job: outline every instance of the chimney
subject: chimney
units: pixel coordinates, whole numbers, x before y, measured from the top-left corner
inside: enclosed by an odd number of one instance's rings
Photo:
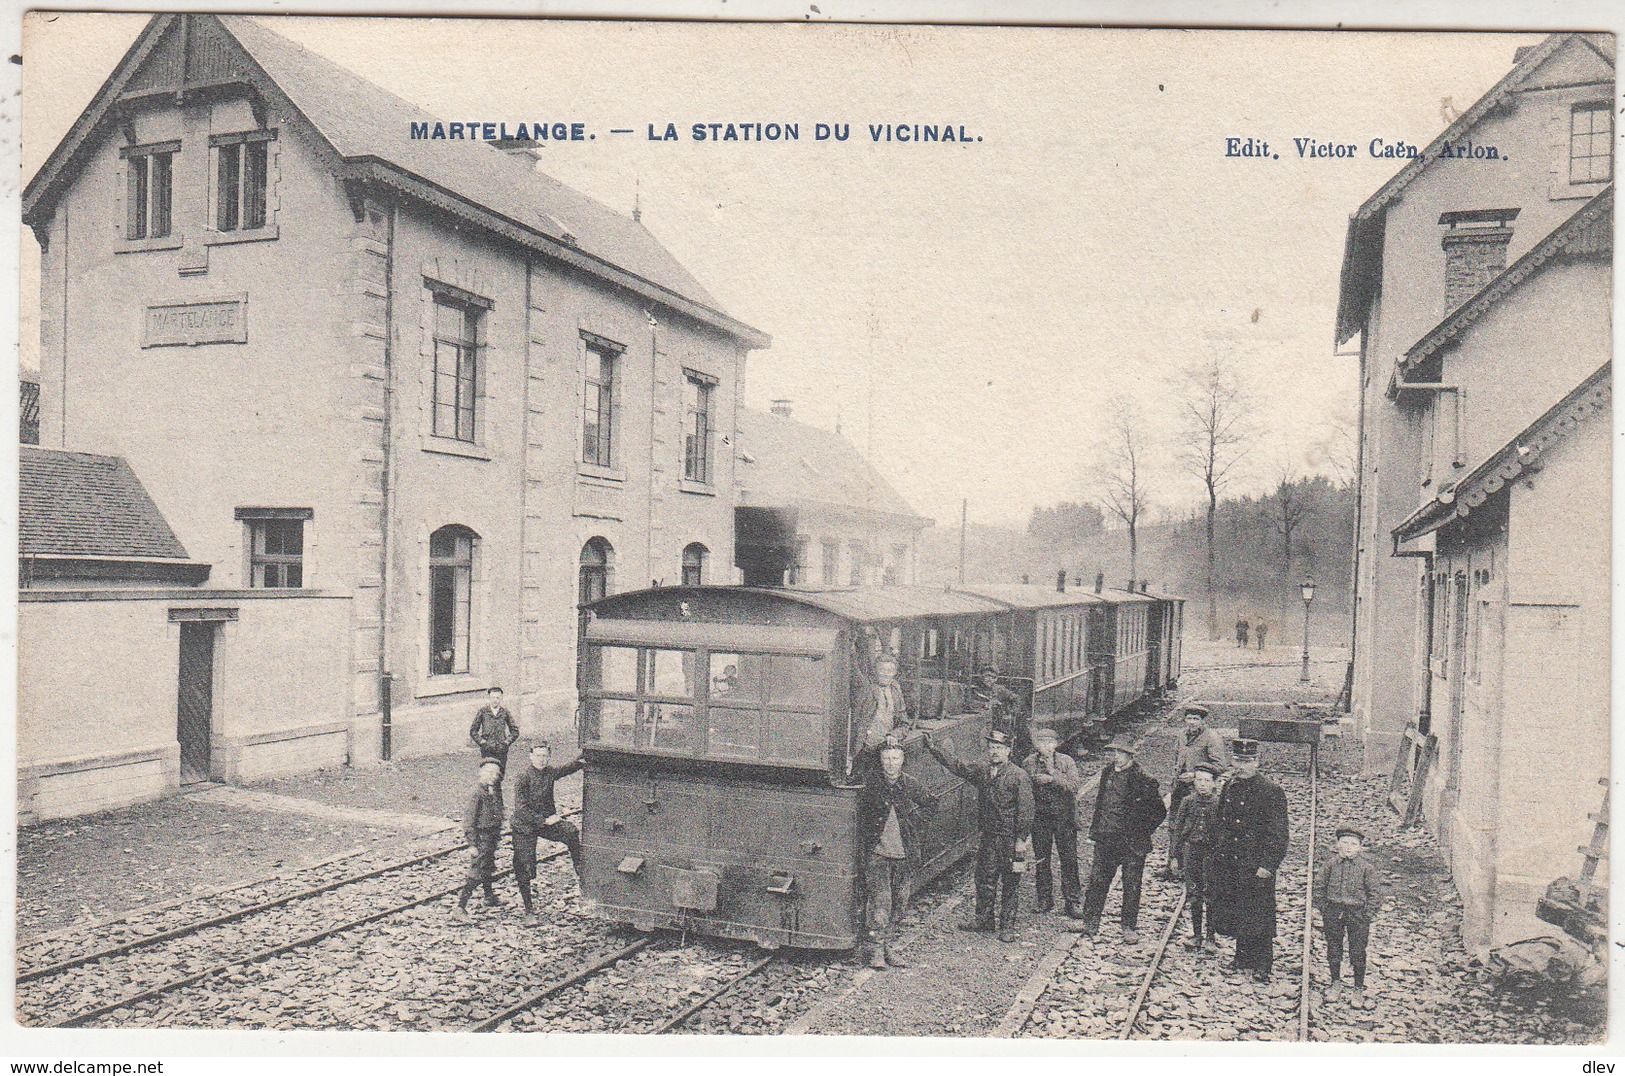
[[[1128,580],[1126,589],[1128,593],[1133,594],[1136,590],[1136,582],[1132,577]]]
[[[1056,580],[1056,589],[1058,593],[1066,593],[1067,573],[1065,568],[1058,570]]]
[[[1022,585],[1029,585],[1030,581],[1030,577],[1028,574],[1024,573],[1021,578]]]
[[[771,413],[778,418],[789,419],[792,414],[792,400],[788,398],[781,398],[772,400],[771,407]]]
[[[541,143],[533,139],[508,138],[510,139],[494,139],[487,141],[487,145],[500,150],[530,167],[534,167],[540,160],[539,150]]]
[[[1519,209],[1512,208],[1448,212],[1441,215],[1438,222],[1447,228],[1440,242],[1445,253],[1445,315],[1449,314],[1473,296],[1506,268],[1508,246],[1513,233],[1511,223],[1518,215]]]
[[[1146,594],[1148,591],[1148,580],[1141,579],[1139,589],[1141,594]]]
[[[1097,571],[1094,584],[1094,593],[1098,595],[1102,593],[1104,582],[1104,571]]]

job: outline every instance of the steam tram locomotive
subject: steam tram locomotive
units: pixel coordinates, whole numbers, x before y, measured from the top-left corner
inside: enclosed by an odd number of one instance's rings
[[[871,768],[861,755],[864,715],[854,712],[854,685],[883,651],[896,654],[913,726],[900,729],[908,770],[936,796],[939,808],[924,837],[921,883],[960,859],[976,841],[976,791],[943,769],[923,747],[924,733],[964,759],[980,757],[990,718],[975,673],[992,665],[1019,697],[1018,739],[1044,724],[1071,740],[1177,679],[1180,599],[1117,591],[1089,593],[1026,586],[946,589],[887,587],[818,591],[757,587],[662,587],[610,596],[584,606],[580,642],[580,736],[584,757],[582,888],[592,911],[644,931],[664,927],[753,941],[768,948],[850,949],[864,929],[856,795]]]

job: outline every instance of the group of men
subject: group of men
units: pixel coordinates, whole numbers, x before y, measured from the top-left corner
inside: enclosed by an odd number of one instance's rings
[[[1099,929],[1109,892],[1118,875],[1122,876],[1122,941],[1136,945],[1143,875],[1155,831],[1172,815],[1177,819],[1168,864],[1189,887],[1194,949],[1209,946],[1215,932],[1237,939],[1233,968],[1267,981],[1273,968],[1276,874],[1287,851],[1289,823],[1284,792],[1258,772],[1258,743],[1246,739],[1226,742],[1208,727],[1208,710],[1188,705],[1169,800],[1165,804],[1158,781],[1137,764],[1135,740],[1121,735],[1109,743],[1110,761],[1086,786],[1072,757],[1058,751],[1056,733],[1043,727],[1033,732],[1033,751],[1020,766],[1012,762],[1012,734],[995,726],[986,735],[986,762],[961,760],[927,732],[923,744],[943,767],[977,788],[980,840],[975,869],[975,913],[961,929],[996,934],[1002,942],[1014,942],[1021,882],[1029,859],[1036,862],[1035,912],[1054,911],[1054,859],[1059,859],[1061,899],[1068,929],[1093,936]],[[866,779],[860,812],[869,916],[868,957],[871,967],[905,966],[897,951],[896,928],[912,893],[912,870],[921,857],[921,834],[936,805],[919,780],[903,772],[905,752],[897,732],[871,723],[865,734],[879,765]],[[1096,791],[1087,837],[1094,848],[1087,889],[1081,885],[1078,860],[1078,801],[1091,787]]]
[[[1244,617],[1238,619],[1235,624],[1235,636],[1237,646],[1242,649],[1248,649],[1250,634],[1256,637],[1257,650],[1261,652],[1265,649],[1266,638],[1270,626],[1262,620],[1253,625]]]
[[[496,854],[505,820],[510,825],[512,870],[527,921],[537,921],[533,883],[536,876],[538,839],[564,843],[579,879],[581,868],[580,830],[561,816],[555,801],[555,782],[582,769],[583,761],[579,756],[567,765],[552,767],[550,744],[544,740],[533,743],[529,750],[529,765],[514,783],[511,817],[505,807],[502,786],[510,749],[519,737],[519,729],[511,713],[504,707],[502,687],[489,688],[486,704],[478,710],[470,728],[470,739],[481,755],[478,780],[462,819],[470,854],[470,864],[453,916],[459,922],[470,921],[467,905],[476,890],[482,888],[487,906],[501,904],[494,890]]]

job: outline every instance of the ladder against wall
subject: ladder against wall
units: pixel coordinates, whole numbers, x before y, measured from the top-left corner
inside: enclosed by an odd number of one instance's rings
[[[1417,824],[1421,817],[1422,803],[1427,781],[1438,747],[1438,738],[1430,733],[1421,733],[1417,722],[1412,722],[1405,728],[1404,737],[1389,783],[1389,805],[1397,813],[1402,814],[1401,828]]]

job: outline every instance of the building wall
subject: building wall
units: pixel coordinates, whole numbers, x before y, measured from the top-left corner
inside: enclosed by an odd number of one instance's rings
[[[170,590],[27,591],[19,596],[18,817],[28,821],[114,809],[172,794],[179,786],[177,707],[181,624],[171,621],[172,610],[231,609],[237,618],[220,621],[215,634],[210,777],[227,781],[251,780],[342,763],[346,757],[349,716],[344,640],[349,619],[348,598],[321,592]],[[96,640],[94,660],[86,660],[86,640]]]
[[[1602,186],[1569,184],[1567,157],[1570,107],[1578,102],[1611,97],[1612,68],[1583,42],[1572,40],[1530,78],[1528,85],[1555,87],[1523,93],[1482,120],[1467,136],[1476,144],[1497,146],[1500,160],[1436,159],[1387,207],[1379,293],[1362,339],[1363,368],[1362,497],[1358,539],[1354,707],[1366,741],[1366,766],[1376,769],[1390,766],[1405,725],[1415,718],[1422,669],[1413,641],[1423,613],[1419,603],[1420,569],[1413,563],[1392,559],[1389,532],[1422,502],[1420,445],[1414,410],[1386,399],[1386,387],[1397,360],[1445,315],[1446,273],[1439,214],[1456,210],[1520,208],[1506,257],[1509,265],[1545,237]]]
[[[863,557],[857,585],[878,586],[887,584],[887,572],[892,572],[890,585],[915,585],[920,527],[912,522],[893,521],[889,518],[797,502],[798,522],[797,541],[804,546],[796,586],[824,587],[826,562],[825,543],[833,543],[834,586],[853,586],[854,543],[862,543]]]

